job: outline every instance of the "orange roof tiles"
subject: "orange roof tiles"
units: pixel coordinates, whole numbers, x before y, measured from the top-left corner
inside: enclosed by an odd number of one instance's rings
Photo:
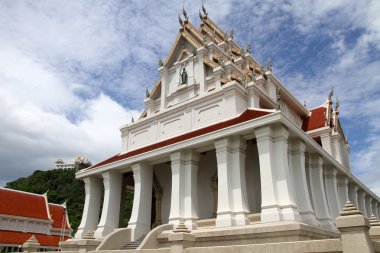
[[[44,196],[40,195],[23,192],[2,188],[0,188],[0,213],[3,214],[18,216],[40,219],[49,220],[49,217],[47,211],[46,200]]]
[[[55,228],[61,228],[63,227],[68,230],[71,229],[68,222],[66,218],[66,215],[64,207],[60,205],[50,204],[49,203],[49,208],[51,216],[51,218],[53,221],[52,227]]]
[[[320,107],[310,111],[311,113],[311,115],[303,120],[302,129],[305,131],[309,131],[320,128],[325,126],[325,118],[326,108],[324,107]]]

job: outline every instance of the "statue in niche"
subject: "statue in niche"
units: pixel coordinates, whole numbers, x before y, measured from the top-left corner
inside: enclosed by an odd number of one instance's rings
[[[188,75],[186,71],[185,66],[182,70],[181,74],[180,72],[181,81],[181,85],[186,84],[187,84]]]

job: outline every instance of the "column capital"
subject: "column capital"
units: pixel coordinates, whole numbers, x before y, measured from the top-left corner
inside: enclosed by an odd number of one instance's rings
[[[335,177],[337,176],[337,172],[336,168],[330,165],[326,165],[324,171],[325,178],[326,177]]]
[[[306,145],[301,139],[297,138],[293,138],[289,140],[289,148],[292,154],[304,153],[306,149]]]
[[[266,125],[255,129],[255,134],[257,142],[261,142],[263,141],[272,140],[273,138],[273,130],[271,126],[270,125]]]
[[[308,162],[311,167],[316,167],[314,166],[322,167],[324,163],[322,156],[316,153],[312,153],[308,155],[310,156],[309,157]]]
[[[123,174],[117,171],[106,171],[102,173],[102,176],[103,180],[111,180],[111,178],[116,176],[119,175],[121,176]]]
[[[287,140],[289,136],[289,130],[285,126],[281,124],[278,124],[273,127],[273,132],[275,140]]]

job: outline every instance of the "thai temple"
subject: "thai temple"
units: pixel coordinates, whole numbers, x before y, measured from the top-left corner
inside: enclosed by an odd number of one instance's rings
[[[339,118],[339,102],[333,102],[333,91],[326,91],[326,101],[321,100],[321,106],[310,110],[297,100],[280,80],[273,74],[271,62],[264,66],[253,57],[251,46],[240,46],[234,42],[234,32],[227,33],[214,23],[203,5],[199,15],[201,22],[200,27],[193,26],[184,8],[179,18],[179,32],[166,60],[159,59],[159,77],[152,90],[146,92],[145,109],[140,118],[120,127],[122,146],[119,154],[77,173],[77,178],[84,181],[86,194],[82,220],[74,238],[60,243],[61,250],[71,252],[126,250],[133,252],[223,252],[380,252],[380,223],[377,219],[380,214],[380,199],[350,172],[350,149]],[[128,226],[122,227],[123,211],[127,192],[133,192],[133,207]]]
[[[46,194],[41,195],[4,188],[0,188],[0,252],[17,252],[22,251],[22,245],[28,241],[38,243],[40,251],[52,251],[59,250],[59,242],[69,239],[72,231],[68,218],[65,204],[60,205],[56,204],[48,203]]]

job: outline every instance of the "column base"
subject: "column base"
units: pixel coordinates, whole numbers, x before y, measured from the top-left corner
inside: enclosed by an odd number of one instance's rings
[[[320,218],[319,220],[318,218],[321,227],[326,229],[334,231],[338,231],[337,227],[335,225],[330,218]]]
[[[75,234],[74,238],[77,239],[81,239],[83,235],[84,235],[86,231],[85,232],[84,228],[78,228],[77,232]]]
[[[151,230],[150,228],[150,224],[132,223],[128,223],[128,228],[132,229],[131,230],[131,241],[135,241],[139,239],[141,236],[145,235]]]
[[[247,218],[245,213],[240,214],[228,213],[225,213],[221,214],[217,214],[216,223],[215,222],[216,227],[228,227],[237,226],[246,225],[250,224],[250,220]]]
[[[281,216],[282,220],[287,221],[301,221],[301,217],[296,208],[291,206],[292,207],[285,207],[281,208]]]
[[[307,211],[303,212],[300,212],[301,218],[304,223],[314,226],[320,226],[320,224],[316,218],[315,213],[311,211]]]
[[[273,222],[281,221],[281,216],[280,209],[277,207],[262,207],[261,216],[261,221],[262,223]]]
[[[102,238],[109,234],[109,233],[113,232],[114,228],[107,226],[98,226],[97,230],[94,233],[94,237],[98,239],[98,238]]]

